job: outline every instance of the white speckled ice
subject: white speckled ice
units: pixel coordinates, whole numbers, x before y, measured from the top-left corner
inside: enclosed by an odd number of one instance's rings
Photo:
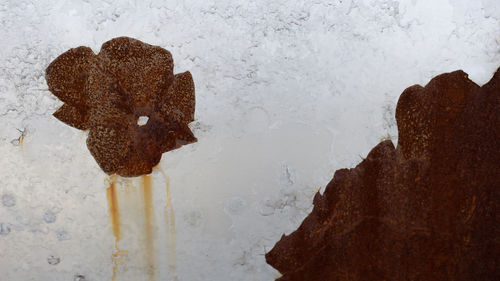
[[[112,254],[115,247],[106,198],[106,177],[85,147],[86,134],[61,123],[51,115],[62,103],[48,92],[43,71],[53,59],[70,48],[85,45],[98,52],[102,43],[116,36],[128,36],[169,49],[174,57],[175,73],[191,70],[196,86],[196,121],[190,124],[199,142],[164,154],[160,166],[152,175],[156,224],[155,234],[156,280],[243,280],[271,280],[280,275],[265,263],[264,255],[282,235],[295,229],[309,211],[314,193],[327,184],[336,169],[354,166],[383,138],[397,139],[394,111],[398,97],[405,88],[417,83],[424,84],[437,74],[463,68],[477,84],[487,82],[500,63],[500,2],[495,0],[409,0],[267,1],[263,0],[179,1],[48,1],[5,0],[0,3],[0,156],[0,280],[111,280],[113,269]],[[124,261],[116,280],[150,281],[150,269],[142,264]],[[122,229],[127,232],[120,247],[131,250],[144,244],[132,217],[126,217]],[[168,209],[164,187],[169,179],[172,210]],[[172,221],[164,219],[175,213],[175,233],[167,233]]]

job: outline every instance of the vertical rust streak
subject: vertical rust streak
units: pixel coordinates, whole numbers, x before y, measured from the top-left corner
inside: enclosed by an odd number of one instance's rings
[[[117,194],[115,178],[111,177],[109,180],[109,186],[106,191],[107,198],[109,210],[110,218],[112,226],[113,234],[115,238],[115,248],[111,256],[111,258],[113,265],[113,270],[112,281],[115,281],[118,273],[118,265],[121,259],[122,250],[121,252],[118,246],[118,242],[121,240],[120,221],[120,217],[118,200],[118,196]]]
[[[118,269],[118,265],[122,265],[124,257],[128,254],[128,251],[122,250],[119,249],[118,245],[118,241],[115,241],[115,250],[112,254],[111,258],[113,263],[113,270],[112,281],[115,281],[119,271]]]
[[[153,243],[153,235],[154,211],[152,191],[152,181],[150,175],[142,176],[142,180],[144,201],[145,228],[146,242],[146,247],[145,251],[147,264],[148,272],[151,278],[150,280],[154,280],[155,272],[154,250]]]
[[[173,206],[171,201],[170,182],[171,181],[167,180],[166,185],[166,204],[165,209],[168,210],[168,214],[169,222],[168,227],[169,225],[170,229],[175,239],[175,216]]]
[[[25,138],[24,131],[21,136],[18,138],[19,144],[20,149],[23,150],[24,136]]]
[[[116,184],[113,178],[110,181],[110,185],[106,191],[107,193],[107,197],[112,227],[114,236],[115,236],[116,242],[120,241],[121,237],[120,228],[120,215],[119,211],[117,194],[116,189]]]
[[[166,184],[166,204],[164,210],[166,222],[167,248],[169,254],[168,261],[169,271],[173,277],[173,280],[177,280],[176,267],[176,245],[175,216],[171,200],[170,185],[170,181],[167,177]]]
[[[168,262],[168,266],[169,272],[173,280],[177,280],[176,265],[176,240],[175,219],[175,215],[171,199],[170,180],[164,171],[160,168],[159,168],[166,181],[166,201],[164,209],[165,224],[166,230]]]

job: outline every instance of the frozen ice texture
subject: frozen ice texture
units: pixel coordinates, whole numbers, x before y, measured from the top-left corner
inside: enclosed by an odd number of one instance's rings
[[[63,104],[48,89],[44,75],[46,67],[62,53],[77,46],[88,46],[96,54],[104,42],[119,36],[127,36],[170,50],[175,63],[174,73],[191,72],[196,86],[196,113],[190,126],[198,142],[164,154],[159,166],[170,179],[171,200],[175,218],[175,269],[178,280],[254,281],[275,279],[280,274],[265,262],[264,256],[282,236],[295,230],[310,211],[314,193],[323,191],[335,170],[357,165],[379,141],[389,135],[395,144],[399,140],[392,113],[386,114],[386,108],[395,109],[398,97],[407,86],[416,83],[423,85],[439,73],[462,69],[479,85],[489,81],[500,60],[498,0],[414,0],[270,1],[266,0],[170,1],[150,0],[136,1],[52,1],[0,0],[0,121],[0,196],[8,192],[16,197],[16,206],[7,208],[0,202],[0,222],[11,223],[11,234],[1,237],[0,270],[5,280],[71,280],[74,274],[84,274],[87,280],[111,280],[113,265],[110,258],[114,246],[105,193],[107,178],[86,148],[86,133],[66,125],[51,115]],[[158,169],[152,175],[158,196],[154,198],[157,229],[166,232],[164,213],[166,180]],[[148,281],[146,266],[134,263],[119,277],[127,281]],[[235,196],[244,199],[247,205],[240,215],[230,215],[225,212],[226,201]],[[156,256],[159,264],[172,256],[163,233],[157,239]],[[281,185],[282,163],[295,171],[292,186]],[[47,254],[58,253],[65,261],[54,267],[45,263]],[[45,211],[61,208],[54,223],[48,224],[42,218]],[[140,223],[123,226],[133,236],[139,237],[144,231]],[[171,266],[158,273],[156,279],[172,281]],[[71,240],[59,241],[54,233],[63,228],[71,235]],[[144,247],[138,240],[130,239],[125,246]],[[18,270],[21,259],[25,268]]]
[[[0,223],[0,235],[7,235],[11,232],[11,228],[10,224],[6,223],[2,223],[4,222]]]
[[[12,207],[16,205],[16,199],[14,195],[9,193],[5,193],[7,194],[3,194],[1,198],[2,204],[6,207]]]
[[[43,220],[47,223],[54,223],[56,221],[57,217],[56,213],[50,210],[46,210],[43,216]]]
[[[60,257],[53,255],[49,255],[47,258],[47,262],[51,265],[55,265],[59,264],[61,260]]]

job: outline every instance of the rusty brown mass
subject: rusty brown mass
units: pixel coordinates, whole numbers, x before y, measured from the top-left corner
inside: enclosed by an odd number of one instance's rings
[[[173,60],[170,52],[160,47],[147,44],[133,38],[121,37],[105,42],[96,56],[89,47],[80,47],[68,50],[53,61],[46,70],[46,79],[50,91],[65,103],[53,114],[56,118],[69,125],[82,130],[89,130],[87,142],[88,149],[104,172],[124,176],[137,176],[151,173],[152,167],[159,163],[162,153],[196,141],[196,139],[187,124],[194,120],[195,100],[195,91],[193,79],[189,72],[173,75]],[[148,117],[146,125],[137,124],[140,116]]]
[[[396,112],[399,135],[397,149],[391,141],[382,142],[355,168],[338,170],[322,195],[318,192],[313,201],[314,208],[294,233],[284,236],[266,256],[267,262],[283,274],[279,281],[298,280],[302,281],[347,280],[500,280],[499,259],[500,237],[498,216],[500,180],[500,69],[482,88],[469,80],[466,73],[458,71],[437,76],[424,87],[416,85],[405,90],[399,100]]]

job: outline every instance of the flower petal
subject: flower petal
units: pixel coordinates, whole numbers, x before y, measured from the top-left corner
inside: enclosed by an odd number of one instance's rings
[[[103,44],[100,52],[97,57],[103,62],[102,66],[105,72],[121,82],[124,91],[130,94],[132,98],[135,108],[141,108],[148,107],[150,103],[158,98],[164,90],[171,86],[173,79],[173,59],[170,52],[160,47],[147,44],[135,39],[124,37],[120,37],[110,40]]]
[[[130,123],[135,117],[135,111],[132,99],[128,93],[124,91],[119,82],[113,80],[109,77],[95,75],[100,79],[96,84],[95,80],[89,82],[89,99],[90,97],[89,104],[91,106],[89,123],[91,127],[99,125],[103,123],[103,120],[114,119],[120,119],[122,123]]]
[[[115,173],[123,167],[129,150],[129,136],[128,127],[122,125],[118,119],[108,119],[100,125],[91,128],[87,141],[87,147],[104,172],[110,174]]]
[[[91,63],[95,55],[90,48],[81,46],[81,47],[71,49],[56,58],[46,69],[45,77],[50,91],[62,101],[73,106],[87,105],[87,96],[85,92],[85,87]]]
[[[195,103],[195,88],[193,79],[191,73],[189,71],[175,75],[173,84],[168,90],[160,109],[161,114],[171,116],[180,121],[187,123],[194,121]]]
[[[109,174],[115,173],[124,176],[137,176],[151,173],[153,167],[159,163],[163,152],[197,141],[187,124],[194,120],[195,98],[193,78],[189,72],[176,75],[174,80],[172,56],[169,51],[157,46],[153,46],[132,38],[120,37],[104,43],[99,54],[95,55],[90,48],[81,47],[70,50],[60,56],[50,64],[46,71],[46,78],[50,91],[65,103],[53,116],[73,127],[90,130],[87,142],[87,147],[103,171]],[[148,117],[146,124],[138,124],[138,119],[144,116]]]
[[[180,124],[180,128],[175,131],[174,131],[173,135],[175,139],[175,144],[176,142],[175,148],[179,148],[183,145],[195,142],[197,141],[197,138],[196,138],[187,124]]]
[[[187,124],[176,122],[170,122],[168,128],[168,133],[165,137],[167,146],[162,148],[164,148],[163,151],[164,152],[176,149],[186,144],[192,143],[198,141],[190,129]]]
[[[88,125],[89,113],[88,108],[84,107],[77,108],[68,104],[64,104],[52,115],[66,124],[81,130],[85,130],[88,129]]]
[[[159,158],[155,162],[147,161],[151,159],[144,158],[141,152],[137,150],[138,146],[131,145],[127,154],[124,160],[123,167],[116,171],[117,174],[124,177],[133,177],[152,173],[152,167],[156,165],[161,159],[161,154],[159,154]],[[141,148],[144,149],[144,147]]]

